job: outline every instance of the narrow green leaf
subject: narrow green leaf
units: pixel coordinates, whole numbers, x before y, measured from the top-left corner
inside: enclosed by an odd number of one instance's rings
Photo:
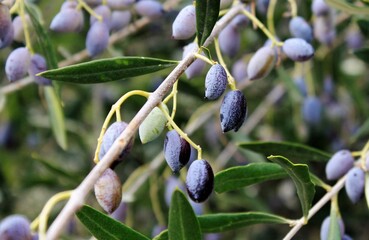
[[[330,154],[314,148],[305,145],[289,142],[247,142],[243,143],[240,143],[239,146],[246,149],[257,152],[265,156],[274,155],[282,155],[294,162],[299,162],[306,163],[312,161],[325,162],[330,159]]]
[[[269,223],[284,224],[290,224],[291,220],[284,218],[280,216],[262,212],[248,212],[244,213],[226,213],[212,214],[197,216],[200,223],[201,230],[204,232],[221,232],[239,228],[257,224]]]
[[[295,185],[297,190],[297,194],[300,200],[301,205],[303,214],[305,218],[307,218],[309,210],[311,207],[312,203],[315,193],[315,189],[314,185],[311,180],[308,167],[306,164],[294,164],[286,158],[282,156],[269,156],[268,159],[274,162],[279,164],[281,167],[285,169],[292,179]]]
[[[47,86],[43,87],[45,97],[47,104],[49,117],[51,124],[52,129],[57,142],[62,149],[67,149],[67,140],[65,126],[64,116],[60,102],[53,87]]]
[[[365,175],[365,194],[366,202],[369,209],[369,174],[368,171]]]
[[[334,206],[334,204],[332,204],[331,207],[330,215],[330,219],[328,235],[328,240],[337,240],[341,239],[341,233],[339,223],[339,217],[337,211]]]
[[[168,230],[167,229],[163,231],[152,239],[153,240],[168,240],[169,238],[168,234]]]
[[[327,189],[327,188],[329,185],[324,182],[324,181],[314,174],[310,172],[310,176],[312,183],[316,186],[317,186]]]
[[[369,20],[365,19],[358,19],[357,22],[357,24],[361,32],[365,37],[369,37]]]
[[[54,88],[50,86],[43,87],[44,95],[46,100],[49,118],[53,133],[56,140],[58,144],[64,151],[67,147],[67,141],[65,125],[64,120],[64,116],[60,100]],[[48,66],[50,69],[57,68],[57,64],[56,55],[50,39],[45,29],[39,21],[36,11],[32,4],[27,4],[26,7],[27,13],[29,14],[31,21],[36,33],[38,43],[42,52],[41,53],[45,58]]]
[[[245,187],[254,184],[260,183],[265,181],[284,178],[288,176],[285,170],[277,164],[273,163],[251,163],[244,166],[240,166],[229,168],[219,172],[215,176],[215,191],[220,193]]]
[[[101,59],[73,65],[57,69],[46,71],[39,75],[49,79],[79,84],[102,83],[112,81],[119,80],[151,73],[176,65],[178,61],[167,60],[145,57],[116,57],[118,58]]]
[[[199,224],[195,214],[190,204],[184,194],[177,188],[172,195],[171,204],[169,212],[169,222],[168,227],[169,239],[174,240],[202,240]]]
[[[85,226],[89,230],[91,234],[99,240],[148,240],[149,238],[117,221],[113,219],[107,215],[100,212],[96,210],[89,206],[85,205],[79,210],[76,214],[79,219]]]
[[[210,35],[218,19],[220,6],[220,0],[199,0],[201,1],[196,1],[196,17],[197,35],[198,43],[200,47],[203,45],[206,40]]]
[[[359,6],[357,6],[352,3],[348,2],[344,0],[326,0],[326,3],[332,7],[347,13],[354,14],[369,14],[369,7]]]
[[[355,55],[357,57],[363,61],[367,63],[369,63],[369,48],[360,48],[362,49],[358,49],[353,52]]]

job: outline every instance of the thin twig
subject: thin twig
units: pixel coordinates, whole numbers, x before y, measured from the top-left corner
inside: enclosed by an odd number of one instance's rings
[[[50,227],[47,233],[47,240],[56,240],[70,218],[83,204],[87,195],[94,185],[96,181],[101,175],[111,164],[121,151],[126,147],[130,140],[136,132],[139,126],[151,111],[155,107],[160,103],[165,95],[169,92],[173,85],[190,64],[195,60],[194,54],[189,54],[184,58],[157,89],[150,96],[147,101],[138,112],[102,159],[91,171],[81,183],[73,192],[70,199]],[[212,42],[214,37],[244,8],[244,4],[234,6],[223,18],[221,18],[215,26],[211,35],[204,44],[204,48]]]
[[[345,183],[346,177],[343,177],[333,186],[331,190],[324,195],[310,210],[308,215],[308,219],[309,219],[315,215],[326,203],[332,199],[332,197],[336,196],[340,190],[344,187]],[[288,233],[283,239],[284,240],[290,240],[302,227],[302,226],[306,224],[305,218],[303,217],[296,222],[296,224]]]

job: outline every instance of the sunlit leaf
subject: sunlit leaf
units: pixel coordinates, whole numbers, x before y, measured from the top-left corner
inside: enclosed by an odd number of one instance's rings
[[[52,70],[46,71],[39,75],[49,79],[60,81],[80,84],[101,83],[119,80],[151,73],[176,65],[178,61],[167,60],[145,57],[115,57],[117,58],[102,59],[86,62]]]
[[[202,240],[199,224],[195,214],[190,204],[184,194],[180,190],[176,189],[173,193],[171,201],[171,204],[169,212],[169,222],[168,227],[169,239],[188,240]]]
[[[89,206],[85,205],[79,210],[76,214],[78,218],[90,232],[93,236],[99,240],[148,240],[149,238],[123,224],[100,212],[96,210]]]
[[[234,190],[254,184],[260,183],[265,181],[284,178],[288,176],[285,170],[277,164],[273,163],[251,163],[244,166],[240,166],[229,168],[219,172],[215,176],[215,192],[221,193],[227,191]]]
[[[303,214],[306,219],[310,210],[315,193],[315,189],[314,185],[311,180],[308,167],[306,164],[294,164],[286,158],[282,156],[269,156],[268,159],[274,162],[279,164],[283,168],[284,168],[289,175],[293,181],[297,190],[297,194],[300,200],[301,205]]]

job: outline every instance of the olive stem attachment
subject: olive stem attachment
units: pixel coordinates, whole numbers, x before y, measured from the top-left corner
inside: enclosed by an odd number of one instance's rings
[[[159,108],[167,119],[171,127],[175,130],[176,130],[179,135],[184,139],[193,147],[197,150],[198,154],[198,159],[202,159],[202,150],[200,146],[200,145],[195,144],[188,136],[187,134],[182,131],[170,116],[165,110],[163,106],[163,103],[160,103],[158,107],[160,107]]]
[[[225,64],[221,51],[220,52],[220,47],[219,42],[217,38],[214,39],[214,44],[216,52],[219,62],[225,70],[227,74],[227,79],[229,87],[230,85],[231,90],[236,90],[236,83],[234,78],[229,71],[226,64]]]
[[[291,11],[291,15],[292,17],[296,17],[297,15],[297,4],[295,0],[288,0],[288,1],[290,5]]]
[[[120,110],[122,104],[130,97],[135,95],[139,95],[144,97],[147,98],[150,96],[150,93],[145,91],[139,90],[134,90],[129,92],[128,92],[121,97],[119,99],[116,103],[112,105],[111,109],[106,117],[104,122],[99,136],[97,142],[98,140],[97,145],[94,157],[94,162],[97,164],[99,161],[98,157],[100,150],[102,142],[103,137],[110,121],[115,112],[117,117],[117,121],[121,121]]]
[[[205,56],[198,53],[194,53],[194,55],[196,58],[201,60],[211,65],[217,64],[216,63],[216,62],[211,60]]]
[[[91,16],[95,17],[98,21],[102,22],[103,21],[103,17],[95,12],[92,8],[87,5],[83,0],[78,0],[78,7],[81,7],[85,9]]]
[[[346,179],[346,175],[340,179],[332,188],[331,191],[328,191],[309,211],[307,219],[303,217],[295,221],[293,227],[283,239],[284,240],[291,240],[298,231],[305,225],[306,225],[306,221],[313,217],[323,206],[338,194],[340,190],[344,187]]]

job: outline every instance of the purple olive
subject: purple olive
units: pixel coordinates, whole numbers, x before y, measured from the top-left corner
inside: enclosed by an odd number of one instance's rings
[[[357,203],[360,199],[362,195],[364,190],[365,180],[365,173],[361,168],[355,167],[348,171],[345,184],[345,189],[348,196],[352,203]]]
[[[111,15],[110,30],[115,31],[117,31],[123,28],[128,25],[131,20],[131,18],[132,16],[130,11],[126,10],[124,11],[112,11]]]
[[[188,5],[181,10],[175,19],[172,25],[172,37],[175,39],[188,39],[192,37],[196,32],[196,15],[195,6],[193,5]]]
[[[28,71],[29,75],[33,77],[34,78],[36,83],[40,85],[51,85],[51,81],[50,80],[40,76],[36,76],[36,74],[47,70],[47,66],[46,61],[44,57],[38,54],[34,54],[31,58],[29,67]]]
[[[186,180],[186,184],[187,192],[189,196],[193,201],[198,203],[203,202],[209,197],[213,190],[214,186],[214,175],[211,166],[206,160],[202,159],[200,160],[195,160],[191,165],[187,173]]]
[[[306,61],[310,59],[314,56],[314,50],[312,46],[302,38],[291,38],[286,40],[285,40],[283,45],[282,47],[283,51],[288,57],[294,61],[298,61],[301,62]]]
[[[185,73],[188,79],[191,79],[197,76],[201,75],[202,72],[205,67],[206,63],[203,61],[199,59],[196,59],[185,71]],[[184,47],[183,53],[183,57],[181,58],[185,58],[188,54],[192,54],[197,48],[197,44],[193,42]]]
[[[139,15],[151,18],[157,18],[163,15],[164,14],[164,10],[162,4],[159,2],[155,0],[139,0],[135,5],[135,9],[136,11]]]
[[[31,240],[32,238],[30,227],[30,223],[28,219],[24,216],[15,214],[16,215],[11,215],[3,219],[0,224],[0,239],[3,240]]]
[[[83,15],[81,11],[73,8],[66,8],[62,10],[61,10],[53,19],[50,25],[50,29],[57,32],[78,32],[82,29],[83,25]]]
[[[301,38],[308,42],[311,42],[313,39],[313,32],[311,27],[304,18],[300,17],[301,16],[297,16],[293,18],[292,18],[289,23],[289,30],[292,36],[297,38]]]
[[[24,47],[20,47],[12,51],[8,57],[6,62],[5,69],[6,74],[10,82],[12,82],[18,80],[22,78],[27,74],[30,62],[30,54],[27,48]]]
[[[167,163],[172,170],[172,171],[176,173],[180,171],[188,162],[190,157],[191,150],[190,145],[185,139],[181,138],[179,134],[174,130],[170,130],[172,131],[167,132],[166,137],[164,143],[164,153],[165,159]]]
[[[0,49],[7,47],[12,42],[13,36],[12,32],[14,32],[10,13],[8,7],[0,3]]]
[[[226,55],[230,57],[233,57],[239,52],[240,46],[241,37],[239,32],[236,27],[233,26],[229,24],[221,31],[218,38],[221,51]]]
[[[90,56],[95,56],[101,53],[107,48],[109,39],[109,29],[107,25],[105,23],[97,21],[90,28],[87,34],[86,41],[86,48]]]
[[[335,180],[341,177],[347,173],[353,166],[354,162],[354,159],[350,151],[346,150],[340,150],[333,155],[327,163],[325,170],[327,179],[330,180]]]
[[[205,83],[205,99],[214,100],[219,98],[224,92],[227,86],[228,81],[227,80],[227,74],[225,70],[222,65],[218,64],[214,64],[209,70],[206,76]]]
[[[95,8],[94,7],[94,12],[98,15],[102,17],[102,21],[108,26],[110,27],[111,21],[111,11],[109,7],[105,5],[100,5]],[[98,21],[92,14],[90,17],[90,23],[91,27],[96,21]]]
[[[247,114],[247,103],[243,93],[239,90],[234,90],[228,92],[224,97],[221,106],[220,111],[220,115],[221,127],[223,132],[227,132],[231,130],[238,131],[245,119]]]
[[[311,9],[314,14],[314,15],[319,16],[323,16],[328,14],[330,10],[330,7],[326,4],[325,0],[313,0],[312,4]]]
[[[249,79],[252,80],[260,79],[266,77],[271,71],[274,67],[277,57],[275,48],[273,48],[269,46],[264,46],[255,52],[255,53],[250,60],[247,67],[247,74]]]
[[[309,96],[304,99],[302,109],[302,115],[303,119],[307,124],[312,126],[317,125],[320,123],[322,116],[322,104],[320,100],[320,99],[314,96]]]
[[[322,223],[320,231],[320,239],[323,240],[328,240],[329,231],[331,218],[330,217],[326,217]],[[338,219],[337,219],[341,236],[342,237],[344,233],[344,228],[345,230],[344,224],[341,218],[340,218]]]
[[[247,69],[248,63],[242,58],[238,60],[233,64],[232,69],[231,71],[232,75],[237,82],[241,82],[243,80],[247,79],[248,75],[247,74]]]

